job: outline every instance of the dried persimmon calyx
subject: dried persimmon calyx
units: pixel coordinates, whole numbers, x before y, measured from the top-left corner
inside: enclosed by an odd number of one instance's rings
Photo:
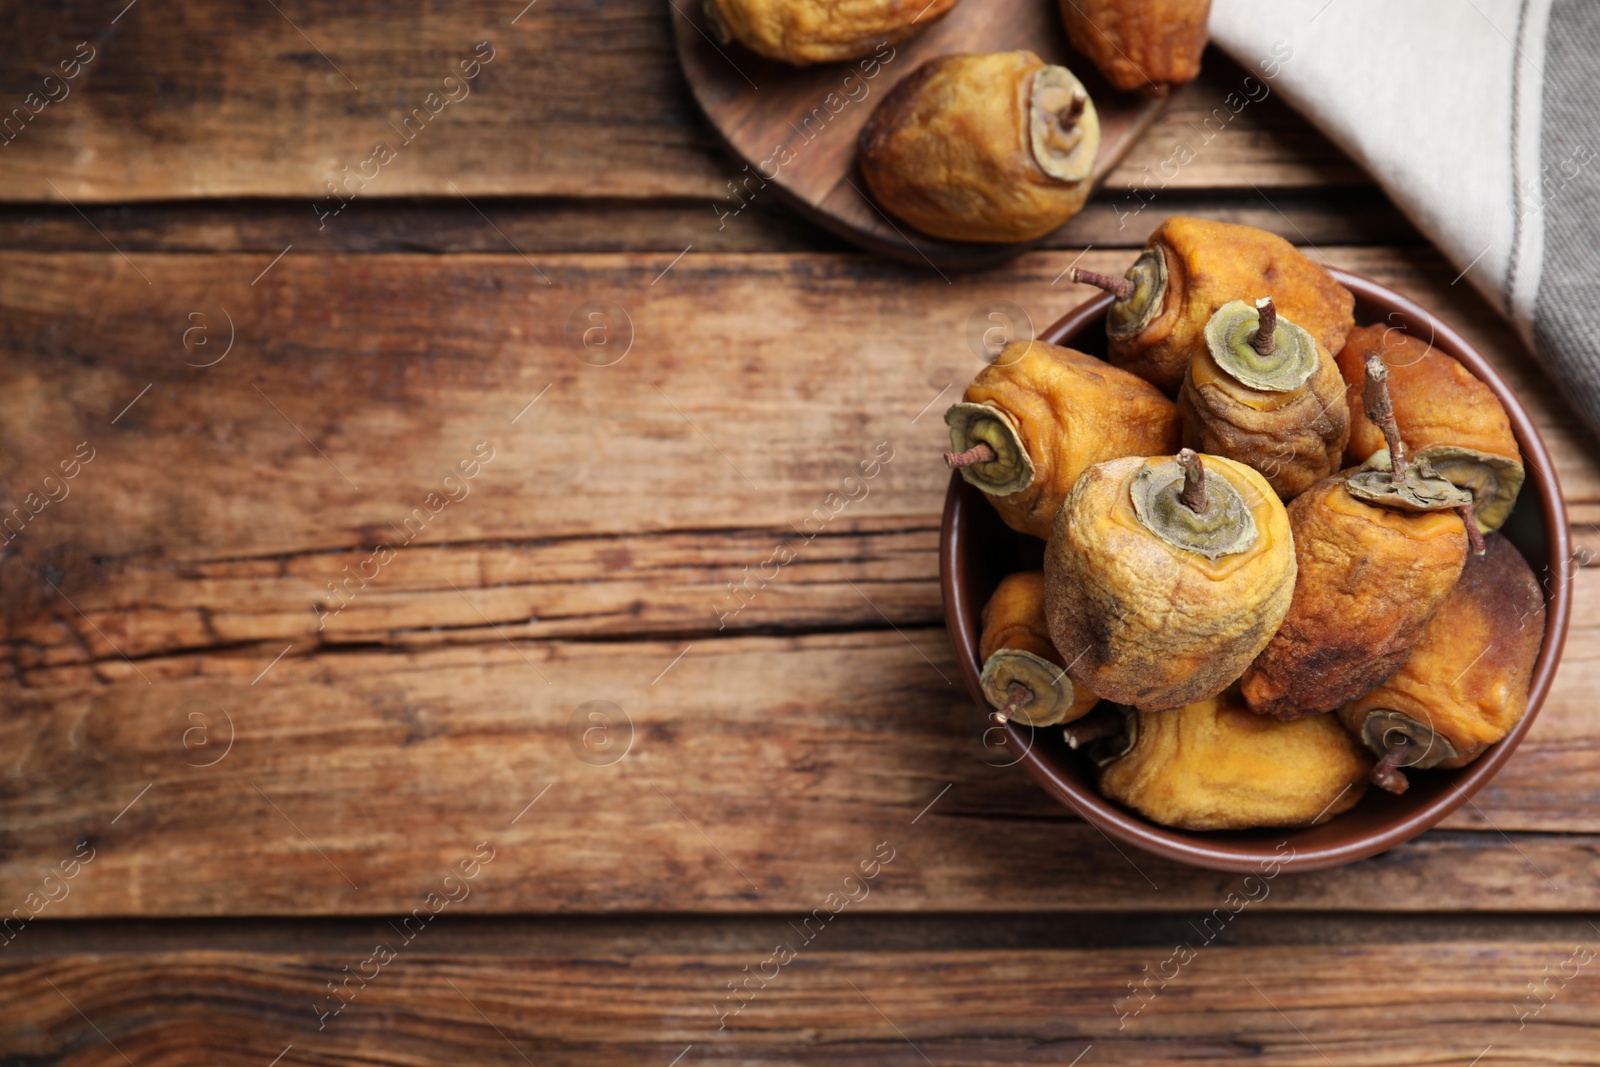
[[[1104,768],[1121,758],[1136,746],[1139,735],[1139,714],[1134,707],[1113,704],[1103,706],[1064,728],[1064,738],[1070,749],[1083,751],[1097,767]]]
[[[1411,453],[1430,459],[1435,469],[1456,485],[1473,493],[1472,513],[1479,533],[1489,533],[1501,526],[1511,512],[1525,479],[1521,451],[1507,412],[1496,393],[1451,355],[1393,326],[1376,325],[1352,328],[1336,359],[1353,407],[1348,452],[1352,464],[1364,460],[1387,444],[1379,427],[1352,404],[1362,387],[1367,365],[1374,356],[1389,368],[1390,412]]]
[[[1365,369],[1364,407],[1367,418],[1380,428],[1388,447],[1373,453],[1347,480],[1347,492],[1364,502],[1410,512],[1423,512],[1472,507],[1473,494],[1457,487],[1435,470],[1428,459],[1418,456],[1409,459],[1397,422],[1388,388],[1389,368],[1378,355],[1372,355],[1367,361]],[[1475,523],[1468,528],[1469,535],[1477,542],[1478,529]]]
[[[958,402],[945,411],[945,420],[950,429],[952,455],[966,461],[951,463],[959,468],[965,480],[990,495],[1004,496],[1024,490],[1034,481],[1035,468],[1015,421],[1003,410],[990,404]],[[992,458],[984,452],[985,445]]]
[[[1208,352],[1220,370],[1247,387],[1264,392],[1291,392],[1304,386],[1318,369],[1318,356],[1315,343],[1308,331],[1276,315],[1270,299],[1253,306],[1240,299],[1224,305],[1210,319],[1204,331]],[[1264,324],[1266,328],[1266,340],[1262,336]]]
[[[1032,85],[1029,124],[1031,145],[1035,161],[1047,175],[1065,182],[1083,182],[1091,179],[1100,139],[1098,116],[1092,101],[1082,84],[1066,67],[1046,65],[1035,73]]]
[[[1163,309],[1168,289],[1168,272],[1165,255],[1160,247],[1150,247],[1143,250],[1120,280],[1074,269],[1072,280],[1094,285],[1113,293],[1115,298],[1107,314],[1106,325],[1108,336],[1118,339],[1134,336],[1144,329]]]
[[[1414,718],[1389,709],[1372,709],[1362,724],[1360,732],[1361,739],[1372,752],[1382,755],[1403,742],[1409,745],[1411,750],[1405,765],[1419,769],[1429,769],[1443,762],[1456,760],[1457,753],[1451,742],[1431,727]]]
[[[1428,461],[1438,474],[1471,495],[1473,513],[1480,531],[1486,533],[1498,529],[1510,514],[1525,479],[1524,465],[1515,458],[1452,445],[1433,445],[1419,451],[1416,458]]]
[[[1373,455],[1347,479],[1347,492],[1365,502],[1405,511],[1422,512],[1454,509],[1473,503],[1473,494],[1458,487],[1434,469],[1430,461],[1420,456],[1405,465],[1400,480],[1394,478],[1389,450],[1381,450]]]
[[[1135,515],[1146,528],[1176,549],[1198,553],[1211,560],[1247,550],[1256,542],[1257,528],[1249,508],[1238,490],[1225,478],[1206,479],[1200,458],[1188,449],[1169,464],[1151,464],[1138,471],[1129,488]]]
[[[998,722],[1014,721],[1033,726],[1053,726],[1065,721],[1074,704],[1075,690],[1064,668],[1026,650],[1003,648],[992,654],[985,662],[980,680],[985,696],[996,711],[995,717]]]
[[[1428,769],[1457,759],[1457,750],[1444,736],[1418,720],[1389,709],[1372,709],[1360,726],[1360,738],[1367,748],[1381,757],[1371,774],[1372,782],[1390,793],[1404,793],[1410,784],[1402,772],[1407,769]]]

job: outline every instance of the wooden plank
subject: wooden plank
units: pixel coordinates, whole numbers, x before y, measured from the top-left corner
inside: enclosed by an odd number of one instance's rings
[[[458,509],[444,513],[420,543],[798,526],[885,440],[895,454],[840,521],[912,515],[924,529],[938,512],[947,475],[937,463],[917,461],[941,447],[940,408],[981,365],[966,336],[999,301],[1013,305],[1039,329],[1090,291],[1060,279],[1075,260],[1102,270],[1123,266],[1126,252],[1034,253],[1008,268],[951,281],[845,256],[604,255],[600,256],[281,256],[0,254],[0,424],[6,433],[0,476],[18,498],[86,439],[97,453],[67,500],[45,508],[11,544],[15,558],[37,565],[70,548],[93,560],[143,556],[176,563],[372,545],[400,525],[480,441],[496,453]],[[1560,477],[1583,522],[1600,496],[1600,472],[1583,431],[1544,382],[1507,327],[1431,253],[1419,249],[1315,249],[1316,254],[1399,287],[1465,331],[1518,389],[1549,441]],[[614,304],[612,331],[586,330],[585,308]],[[66,593],[94,585],[91,567],[72,567]],[[228,324],[236,344],[220,362]]]
[[[1175,91],[1168,106],[1107,182],[1108,189],[1123,188],[1127,192],[1113,199],[1123,213],[1139,212],[1141,203],[1157,217],[1143,228],[1149,231],[1166,211],[1159,203],[1168,192],[1185,189],[1319,189],[1371,186],[1371,178],[1280,98],[1258,71],[1247,71],[1213,47],[1204,55],[1201,76]]]
[[[1205,943],[1197,924],[1181,967],[1173,946],[1127,950],[849,953],[801,945],[782,967],[773,951],[543,957],[440,955],[420,933],[409,946],[397,936],[350,952],[162,952],[107,956],[86,954],[0,963],[0,992],[9,1008],[0,1024],[0,1043],[30,1063],[215,1062],[234,1064],[359,1062],[596,1064],[697,1062],[987,1065],[997,1063],[1179,1064],[1238,1059],[1280,1067],[1385,1063],[1596,1064],[1600,987],[1579,977],[1594,959],[1594,939],[1505,944],[1475,942],[1250,948]],[[796,927],[774,924],[773,942],[802,942]],[[738,1013],[728,988],[750,976]],[[1528,985],[1548,979],[1550,991],[1531,1001]]]
[[[12,46],[0,60],[7,110],[19,108],[0,158],[0,200],[110,202],[232,196],[296,197],[328,204],[325,183],[359,171],[379,140],[391,145],[393,161],[369,164],[361,197],[446,196],[725,196],[738,168],[720,151],[690,99],[672,50],[669,7],[640,0],[607,0],[581,6],[501,4],[484,0],[408,10],[304,0],[279,6],[190,5],[176,22],[140,6],[116,16],[82,0],[48,9],[18,9],[10,21]],[[1154,174],[1169,188],[1283,188],[1366,182],[1349,161],[1271,95],[1235,111],[1228,94],[1261,95],[1237,66],[1213,50],[1201,78],[1178,91],[1167,116],[1112,178],[1145,189]],[[443,82],[487,40],[493,58],[464,87]],[[75,55],[90,56],[71,80],[42,81]],[[1194,149],[1194,160],[1167,177],[1179,141]],[[421,131],[401,124],[423,107]]]
[[[692,245],[695,253],[853,251],[849,245],[775,202],[755,202],[733,219],[722,219],[739,206],[732,200],[490,199],[466,203],[458,199],[415,201],[375,199],[353,205],[335,225],[319,230],[306,225],[313,217],[304,201],[196,201],[150,204],[84,205],[83,214],[63,204],[0,207],[0,250],[105,252],[108,242],[125,252],[257,252],[272,256],[291,243],[297,252],[411,252],[442,253],[665,252],[674,255]],[[1384,196],[1373,189],[1275,191],[1269,200],[1252,190],[1233,196],[1202,190],[1172,189],[1146,211],[1135,214],[1120,192],[1103,193],[1043,243],[1050,248],[1128,248],[1141,246],[1158,217],[1181,214],[1271,228],[1313,245],[1415,245],[1424,240]]]
[[[497,632],[518,639],[699,635],[876,628],[887,618],[899,626],[941,625],[935,527],[911,530],[879,520],[803,542],[783,528],[425,546],[401,553],[369,587],[335,598],[326,589],[360,570],[371,550],[323,551],[179,566],[129,564],[108,583],[71,596],[83,614],[69,632],[54,608],[26,620],[14,615],[12,665],[26,685],[48,684],[96,658],[116,657],[106,640],[134,659],[255,644],[420,648],[494,640]],[[773,581],[762,580],[762,565],[780,543],[794,545],[795,557]]]
[[[6,200],[120,201],[228,196],[291,196],[335,206],[324,183],[351,174],[376,174],[361,196],[457,195],[713,195],[727,179],[678,73],[664,6],[627,0],[573,7],[492,3],[481,0],[405,9],[300,0],[277,5],[196,4],[175,21],[148,7],[135,7],[115,22],[104,6],[84,2],[14,12],[0,83],[8,86],[7,110],[86,40],[94,54],[59,102],[45,105],[6,146],[0,165],[0,187]],[[457,64],[472,60],[481,41],[491,61],[462,86]],[[394,160],[378,165],[372,150],[380,140],[392,148]]]
[[[801,637],[492,644],[427,651],[324,651],[309,656],[266,649],[96,665],[110,683],[12,692],[0,742],[8,757],[0,806],[0,899],[24,900],[46,872],[86,845],[95,855],[51,918],[128,915],[381,914],[407,910],[449,866],[487,840],[501,858],[463,906],[465,912],[804,911],[880,841],[900,850],[870,910],[1180,910],[1212,907],[1237,880],[1119,850],[1049,800],[983,740],[983,722],[957,684],[942,630],[886,630]],[[1525,834],[1496,818],[1501,832],[1437,831],[1371,862],[1285,881],[1264,908],[1567,910],[1594,907],[1598,858],[1593,836]],[[1560,784],[1553,799],[1580,820],[1595,809],[1586,776]]]
[[[431,954],[462,959],[503,956],[552,960],[623,954],[643,956],[770,953],[774,936],[799,918],[776,914],[473,915],[449,913],[449,921],[429,924],[426,946]],[[1186,936],[1192,938],[1205,912],[996,912],[925,913],[860,910],[851,904],[827,929],[826,951],[840,953],[1051,951],[1169,949]],[[96,955],[132,957],[199,952],[347,956],[393,934],[394,917],[262,917],[51,920],[47,913],[5,942],[5,961],[60,959],[92,950]],[[1248,917],[1213,935],[1213,947],[1392,946],[1474,942],[1483,945],[1578,942],[1593,938],[1596,929],[1580,914],[1323,912],[1257,908],[1252,902]]]
[[[360,563],[367,553],[322,553],[171,568],[129,565],[108,584],[73,597],[81,617],[63,602],[12,635],[12,666],[29,686],[85,678],[91,657],[100,676],[129,673],[115,650],[139,660],[247,649],[385,647],[397,650],[491,642],[647,634],[691,640],[740,633],[877,628],[885,617],[901,628],[935,626],[941,622],[935,530],[827,535],[813,541],[775,581],[734,599],[725,586],[742,575],[728,560],[765,560],[785,532],[776,530],[536,543],[419,548],[396,562],[381,586],[354,599],[320,630],[306,587],[319,588]],[[1591,653],[1600,634],[1600,567],[1579,571],[1574,625],[1563,670],[1535,729],[1515,760],[1448,825],[1484,829],[1600,831],[1594,798],[1579,790],[1595,760],[1593,737],[1600,726],[1589,698],[1600,678]],[[145,670],[184,670],[165,662]]]
[[[136,678],[118,652],[138,661],[146,674],[184,674],[193,658],[222,650],[271,655],[289,645],[312,657],[354,647],[405,650],[519,641],[650,635],[689,642],[739,634],[874,629],[889,621],[904,629],[941,625],[935,531],[828,534],[809,544],[778,580],[731,597],[725,583],[741,580],[742,570],[728,561],[768,559],[783,530],[718,533],[418,549],[395,563],[382,585],[355,598],[320,630],[309,593],[358,565],[367,553],[323,553],[172,568],[129,565],[105,585],[73,596],[77,611],[61,600],[11,636],[11,667],[29,687]],[[1562,670],[1533,731],[1514,759],[1476,799],[1446,824],[1460,828],[1600,832],[1600,795],[1588,789],[1600,720],[1590,696],[1600,682],[1593,650],[1600,645],[1600,570],[1590,565],[1578,572],[1574,621]],[[955,665],[928,650],[940,669],[954,678]],[[753,676],[736,684],[759,686]]]

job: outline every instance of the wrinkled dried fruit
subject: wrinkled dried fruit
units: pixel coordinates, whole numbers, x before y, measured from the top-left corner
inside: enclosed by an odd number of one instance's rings
[[[1204,329],[1218,309],[1232,301],[1270,293],[1279,315],[1301,326],[1329,352],[1339,352],[1353,323],[1354,298],[1323,269],[1277,235],[1251,227],[1173,215],[1150,236],[1147,247],[1124,276],[1127,287],[1108,287],[1117,293],[1107,317],[1110,362],[1140,375],[1170,394],[1178,390],[1194,353],[1204,347]],[[1099,276],[1077,271],[1075,279],[1098,285]]]
[[[1286,719],[1333,709],[1376,686],[1403,662],[1460,573],[1468,547],[1461,518],[1452,512],[1411,513],[1365,503],[1347,492],[1345,472],[1318,483],[1288,505],[1299,575],[1290,611],[1276,635],[1243,677],[1243,693],[1252,710]]]
[[[1401,667],[1381,685],[1340,709],[1340,718],[1381,760],[1372,781],[1393,793],[1406,790],[1405,769],[1456,768],[1472,762],[1489,746],[1501,740],[1526,714],[1531,675],[1545,634],[1545,606],[1538,579],[1514,546],[1496,533],[1486,538],[1486,554],[1468,559],[1459,579]]]
[[[1194,354],[1179,396],[1187,446],[1245,463],[1260,471],[1283,499],[1288,500],[1339,469],[1350,424],[1344,382],[1332,357],[1308,332],[1278,314],[1270,297],[1253,306],[1238,300],[1222,306],[1205,327],[1205,345]]]
[[[1332,710],[1374,688],[1403,663],[1460,576],[1468,547],[1467,529],[1456,509],[1470,498],[1417,462],[1391,466],[1389,456],[1407,453],[1387,411],[1386,370],[1376,357],[1368,363],[1364,404],[1368,417],[1385,429],[1392,450],[1377,454],[1364,468],[1346,470],[1314,485],[1288,506],[1299,573],[1291,607],[1278,632],[1243,677],[1242,692],[1252,710],[1286,719]]]
[[[900,40],[942,18],[955,4],[954,0],[808,0],[705,0],[704,7],[713,32],[724,45],[735,39],[759,55],[800,66],[862,57]]]
[[[1234,682],[1271,638],[1288,609],[1295,583],[1294,553],[1285,507],[1258,472],[1230,460],[1185,452],[1178,459],[1130,457],[1093,465],[1082,474],[1061,509],[1045,552],[1046,608],[1051,637],[1075,681],[1105,698],[1147,710],[1171,709],[1212,697]]]
[[[1364,793],[1373,761],[1330,715],[1284,723],[1251,713],[1232,688],[1221,695],[1164,713],[1139,712],[1134,742],[1124,755],[1103,767],[1098,783],[1103,794],[1164,825],[1192,831],[1317,825],[1353,807]]]
[[[1395,421],[1413,455],[1426,458],[1443,477],[1473,494],[1473,513],[1482,532],[1498,529],[1512,510],[1526,473],[1506,412],[1492,390],[1452,357],[1394,327],[1368,326],[1353,329],[1336,359],[1347,388],[1351,410],[1351,429],[1347,455],[1351,463],[1361,463],[1386,446],[1380,429],[1359,411],[1366,361],[1375,354],[1387,365]]]
[[[1106,459],[1173,452],[1178,446],[1180,422],[1176,407],[1146,382],[1084,353],[1039,341],[1011,343],[971,381],[962,401],[945,412],[953,446],[946,463],[961,469],[964,479],[985,492],[1008,527],[1046,539],[1061,504],[1084,469]]]
[[[1200,59],[1207,42],[1210,0],[1059,0],[1063,19],[1073,47],[1092,61],[1111,84],[1118,89],[1156,91],[1194,79],[1200,70]]]
[[[884,209],[928,234],[952,240],[998,243],[1030,240],[1051,232],[1079,210],[1089,194],[1100,135],[1097,111],[1084,88],[1066,67],[1048,66],[1031,51],[951,55],[929,61],[892,88],[870,117],[860,136],[860,167],[873,196]]]
[[[1099,699],[1082,687],[1073,686],[1049,637],[1044,611],[1044,574],[1036,571],[1014,573],[1004,578],[983,609],[979,653],[984,662],[981,681],[986,697],[996,710],[993,718],[1002,723],[1011,720],[1034,726],[1049,726],[1077,720],[1092,709]]]

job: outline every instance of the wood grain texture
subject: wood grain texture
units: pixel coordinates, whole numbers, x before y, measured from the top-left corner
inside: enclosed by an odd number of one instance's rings
[[[840,1063],[940,1064],[1067,1063],[1089,1050],[1084,1062],[1148,1065],[1242,1060],[1279,1067],[1389,1063],[1600,1064],[1595,1031],[1600,989],[1579,963],[1573,980],[1554,978],[1536,1015],[1527,984],[1574,970],[1596,939],[1508,944],[1455,943],[1234,948],[1187,935],[1198,951],[1181,970],[1171,966],[1172,949],[849,953],[804,947],[785,967],[762,966],[772,952],[542,956],[529,944],[526,958],[439,955],[423,933],[375,972],[369,946],[350,954],[193,951],[102,956],[84,954],[0,964],[0,993],[9,1009],[0,1021],[0,1044],[29,1064],[267,1064],[478,1062],[499,1064]],[[719,1017],[733,1003],[726,986],[756,972],[741,1012]],[[1141,1000],[1128,989],[1159,971],[1174,977]],[[334,1017],[327,989],[341,981],[347,1005]],[[801,938],[778,923],[772,941]]]
[[[505,833],[508,877],[472,899],[481,911],[758,910],[809,906],[836,866],[900,828],[938,840],[886,882],[884,909],[1191,907],[1216,895],[1219,880],[1118,853],[986,751],[937,624],[933,533],[944,484],[938,411],[979,364],[964,340],[969,316],[993,299],[1015,302],[1042,323],[1082,296],[1056,281],[1075,253],[1040,253],[952,288],[923,275],[830,255],[448,256],[8,254],[0,259],[0,424],[8,515],[81,440],[97,449],[64,498],[32,517],[0,559],[9,665],[0,823],[0,898],[20,899],[84,837],[102,854],[57,915],[353,914],[404,908],[463,847]],[[1295,881],[1273,906],[1569,909],[1593,906],[1592,702],[1593,597],[1582,598],[1560,687],[1512,767],[1444,830],[1370,864]],[[1428,253],[1329,247],[1328,256],[1433,305],[1483,346],[1536,410],[1578,511],[1599,506],[1595,464],[1506,331]],[[481,440],[495,449],[461,501],[444,506],[368,585],[336,598],[326,586],[362,566]],[[620,765],[593,768],[570,745],[568,718],[589,700],[613,701],[634,721],[635,746]],[[627,306],[637,341],[622,363],[603,368],[568,329],[572,308],[597,299]],[[202,310],[219,347],[223,308],[236,325],[227,358],[182,338]],[[801,547],[775,579],[744,585],[783,540]],[[895,450],[872,479],[843,482],[882,440]],[[1127,253],[1091,251],[1083,263],[1114,269]],[[552,792],[515,828],[509,820],[548,784]],[[213,760],[230,721],[235,745]]]
[[[136,6],[115,22],[103,4],[75,3],[47,9],[18,5],[6,17],[12,31],[1,78],[9,111],[84,40],[97,51],[59,102],[46,105],[0,153],[0,188],[10,200],[122,201],[217,196],[292,196],[321,201],[347,165],[354,173],[380,140],[398,151],[362,195],[706,195],[722,185],[721,166],[692,108],[673,57],[665,6],[638,0],[582,6],[532,5],[477,0],[445,5],[350,5],[311,0],[275,5],[192,4],[174,19],[149,6]],[[426,100],[486,40],[494,57],[468,84],[470,95],[441,107]],[[426,108],[420,134],[400,128],[420,108]]]
[[[349,5],[310,0],[248,8],[207,0],[170,19],[141,4],[124,14],[82,1],[42,8],[11,4],[9,46],[0,58],[0,105],[38,113],[15,121],[0,155],[0,200],[118,202],[199,197],[261,196],[305,198],[309,229],[316,229],[309,205],[328,196],[324,183],[356,170],[380,139],[398,147],[406,134],[398,128],[478,42],[490,41],[496,56],[471,84],[471,95],[443,107],[362,192],[362,197],[456,196],[723,197],[739,166],[720,152],[693,104],[673,54],[670,6],[643,0],[605,0],[574,6],[472,0],[444,5]],[[1227,94],[1250,93],[1243,70],[1212,50],[1201,77],[1175,94],[1165,118],[1111,177],[1112,186],[1261,189],[1366,183],[1354,166],[1271,95],[1233,112]],[[24,106],[29,94],[45,91],[42,78],[72,57],[81,41],[96,51],[57,102]],[[1193,161],[1175,170],[1169,163],[1180,140],[1196,151]]]
[[[83,215],[67,205],[0,206],[0,250],[105,252],[108,243],[125,252],[263,252],[272,257],[291,243],[297,252],[524,253],[530,255],[558,252],[680,252],[691,245],[694,252],[848,252],[852,247],[776,202],[755,202],[730,222],[719,217],[737,207],[733,201],[475,198],[472,204],[456,199],[423,201],[375,199],[354,204],[335,224],[318,230],[305,224],[314,217],[306,201],[205,201],[82,206]],[[1383,196],[1370,188],[1339,192],[1288,190],[1274,193],[1270,202],[1252,190],[1229,198],[1191,190],[1169,190],[1141,212],[1114,191],[1103,191],[1069,222],[1042,242],[1043,248],[1140,248],[1157,220],[1170,213],[1273,228],[1315,246],[1424,244],[1423,239]]]
[[[85,470],[72,498],[44,510],[9,546],[22,556],[75,545],[92,558],[144,556],[174,562],[370,546],[397,526],[480,440],[497,451],[460,507],[443,513],[419,543],[799,525],[882,440],[897,450],[863,500],[838,514],[840,523],[911,514],[926,529],[940,504],[946,471],[916,460],[944,438],[937,410],[982,365],[966,333],[1001,301],[1041,328],[1090,292],[1061,278],[1072,262],[1110,271],[1126,264],[1127,252],[1039,253],[956,285],[854,256],[601,255],[597,256],[301,256],[228,256],[5,253],[0,259],[1,422],[8,437],[0,468],[10,505],[84,439],[102,452]],[[1394,286],[1452,322],[1489,355],[1529,407],[1550,445],[1577,522],[1594,520],[1600,477],[1587,440],[1505,326],[1432,253],[1416,250],[1330,248],[1314,253]],[[605,303],[622,309],[604,333],[580,312]],[[217,365],[227,337],[230,320],[236,344]]]
[[[425,652],[344,651],[282,658],[269,648],[99,667],[112,683],[14,692],[6,724],[0,899],[19,903],[85,839],[96,855],[49,917],[263,914],[377,914],[407,911],[451,864],[486,839],[503,855],[463,909],[474,912],[753,911],[807,909],[884,839],[903,852],[870,904],[880,910],[1193,909],[1223,896],[1231,880],[1120,852],[1005,766],[1015,756],[985,745],[984,724],[958,687],[940,629],[802,637],[482,645]],[[1543,911],[1594,908],[1597,865],[1592,836],[1518,833],[1514,812],[1495,811],[1492,792],[1474,804],[1495,821],[1489,832],[1435,831],[1373,862],[1283,881],[1268,907]],[[1586,821],[1596,799],[1584,778],[1523,780],[1547,817]],[[626,751],[614,765],[592,766],[583,746],[590,701],[604,701],[609,731],[587,739],[593,756]]]

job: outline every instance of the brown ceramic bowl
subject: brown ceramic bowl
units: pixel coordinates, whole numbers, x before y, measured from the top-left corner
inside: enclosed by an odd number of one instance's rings
[[[1551,459],[1528,414],[1490,364],[1460,334],[1405,297],[1368,279],[1334,269],[1331,273],[1355,295],[1358,324],[1387,322],[1426,339],[1458,360],[1491,388],[1506,408],[1529,475],[1514,510],[1501,532],[1521,551],[1543,583],[1547,605],[1546,633],[1532,679],[1527,715],[1509,735],[1464,769],[1412,773],[1410,790],[1399,797],[1371,788],[1358,806],[1318,827],[1198,832],[1165,828],[1099,795],[1088,759],[1066,747],[1059,728],[1036,729],[1013,722],[1003,728],[1005,745],[1044,790],[1113,839],[1169,859],[1216,870],[1246,872],[1289,856],[1282,869],[1305,871],[1342,865],[1383,852],[1425,831],[1467,801],[1508,760],[1531,725],[1550,688],[1568,628],[1573,574],[1567,515]],[[969,690],[985,718],[991,710],[980,689],[979,624],[981,609],[1006,573],[1041,567],[1043,543],[1007,529],[980,492],[953,473],[945,504],[941,536],[941,580],[946,621]],[[1111,296],[1101,296],[1075,309],[1041,335],[1041,339],[1103,356],[1107,345],[1102,322]]]

